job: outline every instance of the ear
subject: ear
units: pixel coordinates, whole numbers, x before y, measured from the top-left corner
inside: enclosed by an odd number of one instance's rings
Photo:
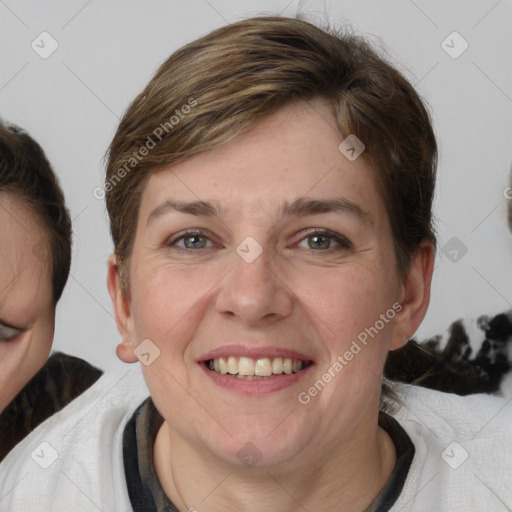
[[[121,285],[120,268],[118,261],[118,257],[113,253],[108,260],[108,265],[107,284],[111,299],[115,316],[117,326],[122,338],[116,349],[116,353],[119,359],[126,363],[133,363],[138,360],[134,352],[136,346],[133,319],[131,311],[131,299],[128,292],[124,291]]]
[[[402,285],[400,303],[402,307],[395,317],[394,329],[389,349],[395,350],[403,346],[415,333],[425,316],[429,305],[431,284],[435,255],[435,249],[431,242],[425,240],[414,254],[411,259],[408,276]]]

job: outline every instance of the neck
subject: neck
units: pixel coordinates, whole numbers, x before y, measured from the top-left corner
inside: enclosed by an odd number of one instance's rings
[[[318,447],[311,445],[299,455],[300,460],[291,460],[279,465],[247,468],[229,464],[190,444],[164,421],[157,435],[153,451],[156,471],[160,482],[166,494],[180,511],[223,512],[227,510],[234,510],[255,512],[273,510],[292,512],[299,510],[338,511],[342,503],[344,511],[360,511],[368,507],[384,486],[392,472],[396,461],[394,445],[386,432],[377,425],[377,414],[367,428],[359,425],[339,443],[319,453]]]

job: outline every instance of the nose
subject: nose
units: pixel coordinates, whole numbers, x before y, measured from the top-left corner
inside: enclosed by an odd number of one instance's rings
[[[293,307],[293,294],[284,281],[284,276],[280,275],[278,271],[272,269],[270,260],[265,251],[257,259],[249,263],[235,253],[233,259],[233,266],[221,283],[221,288],[217,297],[216,304],[217,311],[222,314],[237,319],[246,326],[255,326],[267,324],[286,317],[291,314]]]

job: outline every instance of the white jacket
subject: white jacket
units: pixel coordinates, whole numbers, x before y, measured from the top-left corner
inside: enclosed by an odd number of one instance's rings
[[[136,408],[149,394],[138,366],[125,371],[105,374],[90,388],[61,411],[48,419],[12,450],[0,465],[0,512],[129,511],[131,507],[126,487],[123,463],[122,442],[124,428]],[[393,390],[406,404],[394,415],[415,445],[415,455],[400,497],[391,509],[392,512],[454,512],[504,512],[512,509],[512,401],[487,395],[458,396],[401,384],[393,384]]]

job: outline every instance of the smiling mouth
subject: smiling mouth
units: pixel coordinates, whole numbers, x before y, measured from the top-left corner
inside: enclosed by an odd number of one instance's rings
[[[230,376],[241,379],[253,380],[260,379],[270,379],[280,375],[287,375],[299,373],[312,364],[312,361],[280,357],[268,358],[265,357],[256,359],[245,357],[223,357],[207,360],[204,363],[209,370],[219,374]]]

